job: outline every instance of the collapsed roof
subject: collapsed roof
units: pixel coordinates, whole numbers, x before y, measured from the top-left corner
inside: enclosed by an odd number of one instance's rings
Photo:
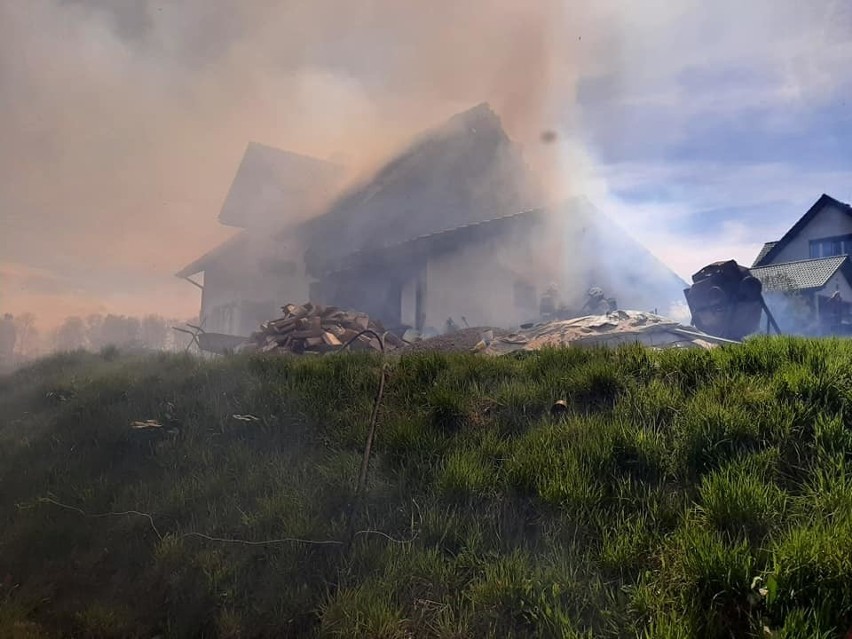
[[[567,320],[545,322],[509,335],[497,337],[485,346],[483,352],[490,355],[501,355],[521,351],[530,351],[567,346],[574,347],[620,346],[637,343],[656,349],[667,348],[711,349],[721,344],[731,344],[735,342],[706,334],[692,327],[682,325],[677,322],[655,314],[636,311],[624,311],[620,310],[603,315],[585,316]]]

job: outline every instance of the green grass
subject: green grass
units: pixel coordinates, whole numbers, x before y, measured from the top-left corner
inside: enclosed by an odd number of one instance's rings
[[[852,622],[852,342],[762,338],[714,351],[650,351],[642,348],[553,350],[496,359],[481,356],[422,354],[389,360],[387,385],[365,492],[357,502],[355,490],[382,361],[366,354],[309,358],[237,357],[208,361],[172,354],[68,353],[47,358],[0,380],[0,636],[7,637],[626,637],[843,637]],[[132,430],[131,421],[157,419],[162,429]],[[551,415],[550,407],[561,398],[570,406],[565,415]]]

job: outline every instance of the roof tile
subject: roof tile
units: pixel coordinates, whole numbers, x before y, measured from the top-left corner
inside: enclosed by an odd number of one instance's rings
[[[782,291],[796,291],[822,288],[847,259],[846,255],[832,257],[797,261],[750,268],[751,274],[762,282],[765,292]]]

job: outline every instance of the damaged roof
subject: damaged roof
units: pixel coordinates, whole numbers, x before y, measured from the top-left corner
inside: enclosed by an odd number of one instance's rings
[[[848,280],[852,274],[852,267],[846,255],[833,257],[803,260],[759,267],[754,267],[750,269],[752,275],[761,281],[766,292],[805,291],[819,289],[825,286],[833,275],[839,270],[843,270]]]
[[[507,137],[497,115],[484,103],[451,118],[441,126],[426,133],[382,168],[372,180],[347,192],[322,215],[307,222],[303,230],[311,248],[306,256],[307,267],[316,274],[336,268],[339,261],[348,254],[376,249],[435,233],[529,209],[536,203],[531,177],[518,147]]]
[[[302,217],[318,202],[327,197],[338,187],[343,175],[343,168],[336,164],[257,143],[252,141],[247,147],[219,215],[219,221],[223,224],[240,227],[259,225],[278,224],[292,220],[282,219],[292,215]]]

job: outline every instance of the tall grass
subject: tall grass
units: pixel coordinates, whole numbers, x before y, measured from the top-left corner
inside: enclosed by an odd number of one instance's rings
[[[355,491],[381,360],[365,354],[309,358],[235,357],[203,362],[190,356],[70,353],[45,359],[0,379],[0,636],[175,637],[841,637],[852,624],[852,406],[852,346],[843,340],[763,339],[712,351],[564,349],[494,359],[472,355],[417,354],[388,360],[388,381],[365,492],[357,500]],[[157,420],[163,428],[133,430],[131,421]],[[569,410],[551,414],[554,401],[565,400]]]

